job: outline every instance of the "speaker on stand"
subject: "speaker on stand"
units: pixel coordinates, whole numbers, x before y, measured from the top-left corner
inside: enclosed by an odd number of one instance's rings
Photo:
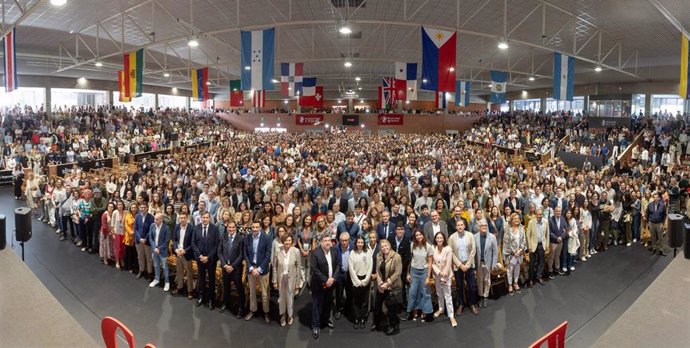
[[[0,250],[4,250],[6,246],[6,216],[2,214],[0,214]]]
[[[678,248],[682,248],[684,241],[683,235],[684,229],[684,223],[683,225],[684,216],[677,214],[669,214],[668,217],[669,222],[668,229],[668,235],[669,247],[673,248],[674,252],[674,257],[676,256]]]
[[[31,209],[27,207],[21,207],[15,209],[15,220],[16,240],[19,242],[22,249],[22,261],[24,261],[24,243],[30,240],[32,236],[32,230]]]

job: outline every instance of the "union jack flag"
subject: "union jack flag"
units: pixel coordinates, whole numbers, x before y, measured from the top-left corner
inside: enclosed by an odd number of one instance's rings
[[[392,107],[396,100],[395,95],[395,77],[383,77],[382,84],[379,95],[379,105],[381,109],[389,108]]]

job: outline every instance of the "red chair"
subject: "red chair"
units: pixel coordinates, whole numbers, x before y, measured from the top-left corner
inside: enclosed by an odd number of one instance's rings
[[[560,348],[564,347],[567,324],[567,321],[565,321],[550,332],[545,335],[539,339],[529,346],[531,348],[540,348],[546,342],[548,348]]]
[[[122,323],[118,320],[112,317],[104,317],[101,323],[101,327],[102,335],[106,348],[117,348],[117,337],[116,333],[118,328],[121,330],[124,335],[129,347],[131,348],[135,348],[135,338],[133,332],[129,329]],[[145,346],[145,348],[156,348],[156,346],[150,343]]]

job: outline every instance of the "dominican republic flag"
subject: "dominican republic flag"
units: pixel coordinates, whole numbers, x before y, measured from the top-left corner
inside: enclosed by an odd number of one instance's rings
[[[241,31],[241,80],[242,90],[273,90],[273,85],[272,81],[274,74],[274,52],[275,28],[256,31]]]
[[[456,61],[456,33],[437,29],[422,27],[422,51],[423,55],[422,74],[422,83],[421,88],[426,90],[437,91],[455,92],[455,87],[456,75],[455,71]]]
[[[396,94],[395,99],[399,101],[413,100],[417,100],[417,63],[413,63],[395,62],[395,82]]]
[[[447,105],[446,94],[446,92],[440,91],[436,92],[435,93],[435,107],[438,109],[446,109]]]
[[[323,107],[323,86],[316,86],[316,78],[304,78],[302,84],[302,93],[299,97],[299,102],[298,100],[300,106],[306,106],[315,108],[319,108]]]
[[[264,108],[265,106],[265,91],[263,90],[255,90],[253,94],[253,106],[256,108]]]
[[[505,103],[506,88],[507,84],[507,79],[508,75],[507,72],[497,71],[492,70],[491,73],[492,84],[491,91],[491,104],[501,104]]]
[[[554,59],[553,78],[554,84],[553,99],[558,100],[564,100],[573,101],[574,74],[574,58],[566,55],[565,56],[558,53],[554,53]]]
[[[294,96],[302,94],[303,70],[303,63],[281,63],[281,96]]]
[[[470,81],[457,81],[456,83],[455,102],[455,106],[461,106],[468,107],[470,104],[470,87],[471,89]]]
[[[8,93],[13,91],[18,88],[17,81],[17,74],[15,44],[15,28],[14,28],[6,34],[3,39],[4,72],[5,91]]]

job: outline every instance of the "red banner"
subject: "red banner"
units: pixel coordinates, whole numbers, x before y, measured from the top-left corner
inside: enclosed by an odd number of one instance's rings
[[[296,125],[303,126],[317,125],[323,123],[324,119],[324,115],[322,114],[297,114],[295,115]]]
[[[378,117],[378,125],[381,126],[402,126],[403,124],[403,114],[379,114]]]

